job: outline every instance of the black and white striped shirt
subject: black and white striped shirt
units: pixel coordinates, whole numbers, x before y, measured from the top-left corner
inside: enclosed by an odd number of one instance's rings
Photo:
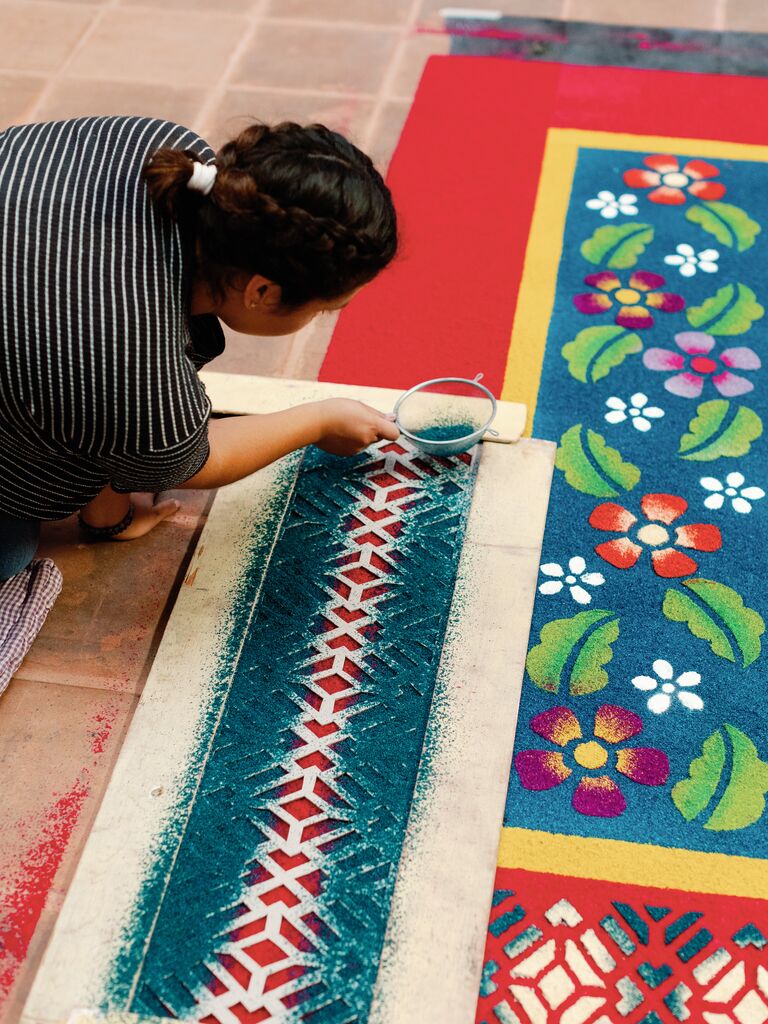
[[[160,147],[193,149],[209,162],[215,155],[196,134],[171,122],[135,117],[97,117],[8,128],[0,134],[0,511],[25,519],[59,519],[79,509],[110,482],[117,491],[157,491],[181,484],[201,468],[208,456],[207,425],[211,407],[195,370],[223,348],[223,336],[216,317],[189,317],[187,307],[191,257],[179,227],[153,208],[141,172],[148,155]]]

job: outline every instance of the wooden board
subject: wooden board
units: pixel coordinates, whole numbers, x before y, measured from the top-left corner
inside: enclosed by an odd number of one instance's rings
[[[526,440],[507,445],[483,445],[411,814],[402,849],[369,1020],[378,1024],[413,1020],[413,1005],[419,1005],[419,1021],[428,1024],[465,1024],[474,1012],[521,683],[554,453],[550,443]],[[24,1011],[23,1021],[45,1024],[91,1014],[109,1004],[115,1024],[141,1019],[108,991],[113,966],[160,840],[188,795],[189,769],[200,755],[200,733],[223,685],[218,655],[234,629],[231,610],[255,545],[263,554],[261,577],[248,583],[258,591],[295,482],[298,459],[293,456],[217,494],[84,854]],[[205,382],[216,408],[239,412],[267,411],[341,391],[328,385],[205,374]],[[344,388],[346,394],[388,409],[397,395],[377,389]],[[501,405],[507,423],[524,422],[524,412]]]

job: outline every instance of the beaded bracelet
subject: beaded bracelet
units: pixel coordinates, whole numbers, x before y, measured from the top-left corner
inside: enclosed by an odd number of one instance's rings
[[[131,524],[133,520],[135,512],[134,504],[131,502],[125,515],[121,521],[114,525],[102,527],[97,527],[90,524],[85,521],[81,513],[78,513],[78,520],[81,530],[94,539],[109,539],[116,536],[126,530]]]

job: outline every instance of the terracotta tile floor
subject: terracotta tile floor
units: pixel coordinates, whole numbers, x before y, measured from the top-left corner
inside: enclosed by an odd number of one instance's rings
[[[440,13],[444,0],[80,0],[0,0],[0,125],[93,113],[148,113],[190,124],[217,146],[249,118],[319,120],[349,135],[384,167],[394,149],[426,57],[449,49]],[[0,770],[8,781],[0,811],[0,924],[12,924],[13,949],[0,950],[0,1020],[16,1020],[97,807],[156,647],[191,544],[206,515],[209,495],[184,493],[182,510],[145,540],[127,545],[83,545],[71,520],[45,530],[43,552],[52,555],[65,573],[64,590],[38,641],[0,703]],[[462,8],[498,8],[509,14],[695,27],[768,31],[767,0],[645,0],[635,11],[615,0],[461,0]],[[211,367],[222,371],[315,378],[333,329],[333,319],[325,318],[291,338],[259,339],[230,335],[226,352]]]

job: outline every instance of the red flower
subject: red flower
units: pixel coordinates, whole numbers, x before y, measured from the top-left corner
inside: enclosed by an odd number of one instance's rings
[[[664,204],[680,205],[686,202],[686,192],[701,200],[719,200],[726,192],[725,186],[720,183],[704,180],[718,176],[720,172],[718,168],[702,160],[689,160],[681,170],[677,159],[669,155],[653,155],[644,158],[643,162],[650,170],[635,167],[624,173],[624,181],[630,188],[653,188],[648,197],[651,201]]]
[[[667,494],[645,494],[639,503],[647,522],[634,531],[634,540],[630,535],[639,519],[632,512],[610,501],[595,507],[589,519],[590,526],[598,530],[625,534],[623,537],[603,542],[595,548],[595,552],[608,563],[619,569],[628,569],[636,564],[645,546],[650,548],[653,570],[659,577],[676,578],[692,574],[699,568],[695,560],[672,545],[699,551],[711,552],[721,549],[722,539],[719,528],[710,524],[692,524],[675,527],[673,539],[667,527],[687,511],[688,503],[683,497]]]
[[[666,283],[664,276],[644,271],[634,271],[629,278],[629,287],[623,287],[620,278],[612,271],[601,271],[584,277],[584,283],[600,291],[575,295],[573,301],[578,311],[588,314],[599,314],[608,311],[616,304],[618,308],[615,313],[614,323],[632,330],[648,328],[654,325],[654,317],[647,307],[664,312],[677,312],[685,306],[684,299],[679,295],[656,290]]]

